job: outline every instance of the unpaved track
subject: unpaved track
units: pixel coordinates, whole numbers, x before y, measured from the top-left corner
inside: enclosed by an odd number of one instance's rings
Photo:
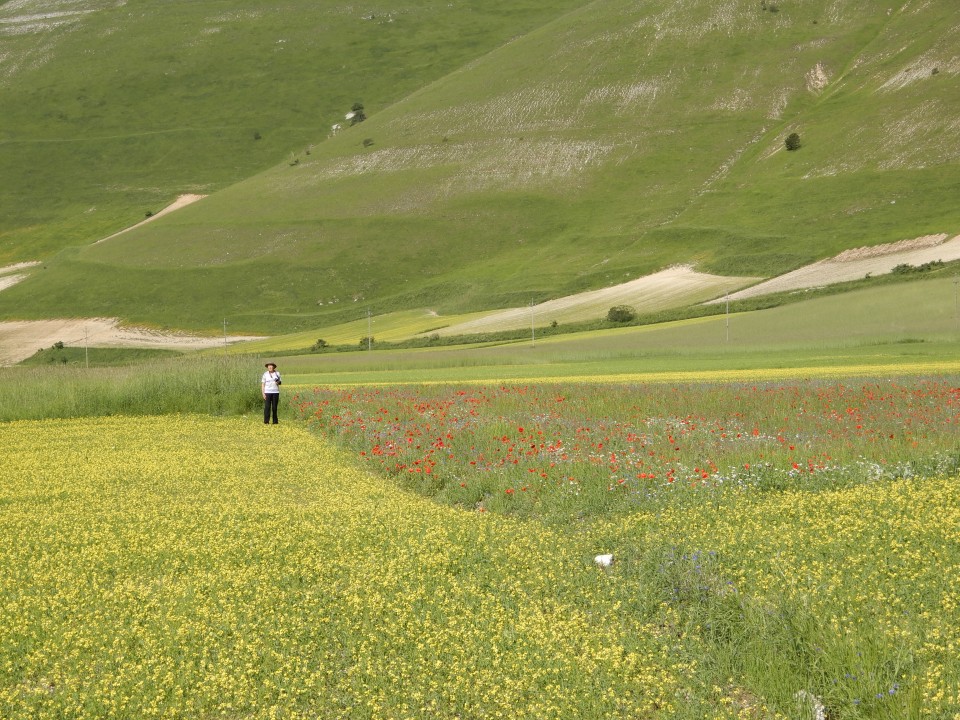
[[[198,201],[208,196],[205,195],[190,194],[185,194],[178,197],[173,203],[142,221],[95,242],[94,244],[104,242],[145,224],[174,211]]]

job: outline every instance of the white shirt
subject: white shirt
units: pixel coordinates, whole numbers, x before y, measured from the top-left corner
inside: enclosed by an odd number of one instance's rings
[[[261,382],[262,386],[262,392],[266,394],[278,394],[281,392],[277,381],[280,380],[280,374],[276,371],[265,371],[262,376]]]

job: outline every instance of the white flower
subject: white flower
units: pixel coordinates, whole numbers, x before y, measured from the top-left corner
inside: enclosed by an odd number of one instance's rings
[[[813,720],[826,720],[826,709],[821,700],[811,693],[804,690],[800,690],[795,695],[799,705],[805,710],[811,711]]]

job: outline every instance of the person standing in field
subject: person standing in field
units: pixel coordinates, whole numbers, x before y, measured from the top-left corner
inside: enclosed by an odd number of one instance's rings
[[[269,362],[265,364],[266,370],[262,375],[261,384],[262,393],[264,401],[264,423],[269,424],[272,416],[272,424],[278,424],[278,409],[280,392],[281,378],[275,363]]]

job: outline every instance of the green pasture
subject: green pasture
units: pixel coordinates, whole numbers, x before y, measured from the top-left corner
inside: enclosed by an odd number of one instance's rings
[[[655,293],[645,293],[641,288],[612,300],[574,296],[562,307],[536,305],[530,308],[518,308],[503,314],[496,311],[443,315],[428,309],[404,310],[366,316],[360,303],[354,303],[353,313],[358,319],[312,330],[285,334],[233,345],[230,352],[241,353],[279,352],[312,348],[321,338],[329,345],[356,346],[369,336],[380,342],[403,342],[415,338],[444,337],[467,335],[481,335],[528,328],[532,325],[536,328],[551,323],[598,323],[603,320],[612,304],[629,304],[639,313],[651,313],[698,303],[718,297],[723,291],[741,288],[748,279],[716,277],[714,281],[702,287],[659,288]]]
[[[25,367],[67,365],[79,365],[95,367],[105,367],[136,364],[163,358],[174,358],[181,357],[183,353],[173,350],[138,348],[112,348],[52,347],[36,351],[34,355],[18,364]]]
[[[290,381],[307,384],[455,380],[482,380],[668,373],[781,370],[815,374],[822,368],[874,367],[883,372],[904,365],[921,367],[960,362],[960,307],[956,279],[946,277],[863,289],[839,295],[821,297],[760,311],[713,316],[647,326],[593,331],[543,338],[532,337],[496,345],[326,353],[275,357]]]
[[[646,361],[614,361],[549,364],[466,364],[456,367],[403,367],[392,370],[388,364],[376,369],[321,372],[306,372],[299,370],[295,362],[288,382],[289,390],[297,391],[319,386],[416,384],[425,383],[503,382],[512,383],[560,381],[643,381],[656,382],[739,381],[835,377],[870,377],[878,374],[919,375],[930,373],[958,372],[960,361],[940,359],[945,355],[955,358],[960,350],[960,342],[945,346],[936,346],[929,355],[919,352],[905,352],[898,357],[898,348],[877,348],[874,352],[798,353],[793,352],[774,355],[723,356],[712,363],[700,359],[677,357]]]
[[[452,324],[483,316],[483,313],[448,316],[443,316],[424,310],[399,311],[367,318],[358,307],[355,312],[363,317],[357,320],[323,328],[278,336],[231,345],[228,351],[233,354],[270,353],[311,348],[321,339],[332,345],[358,346],[361,340],[370,337],[378,341],[403,341],[420,334],[425,334]],[[220,351],[209,351],[213,354]]]
[[[443,341],[444,346],[458,344],[458,338],[472,336],[473,344],[495,344],[499,341],[545,338],[577,332],[610,329],[611,323],[604,321],[610,304],[622,302],[623,298],[601,302],[594,299],[581,302],[574,296],[568,309],[555,313],[538,306],[502,314],[497,311],[445,316],[426,310],[399,311],[367,316],[357,307],[354,312],[360,319],[304,332],[281,335],[232,345],[229,352],[239,354],[249,353],[270,354],[287,351],[318,351],[317,342],[321,339],[340,350],[361,346],[365,348],[368,335],[378,343],[404,343],[413,339]],[[922,326],[936,316],[942,322],[949,313],[949,291],[946,285],[923,285],[910,290],[899,286],[936,279],[954,284],[954,306],[960,305],[960,283],[957,279],[958,263],[948,263],[939,268],[921,273],[893,274],[822,287],[776,294],[758,299],[731,303],[732,312],[739,315],[812,299],[870,289],[868,294],[852,294],[843,302],[850,320],[851,336],[876,334],[879,330],[871,324],[862,322],[864,316],[871,316],[873,303],[888,294],[880,303],[895,308],[887,334]],[[633,307],[639,314],[634,324],[662,327],[674,322],[664,310],[672,310],[679,294],[689,303],[698,291],[677,292],[648,298],[639,290]],[[796,339],[820,339],[837,331],[819,323],[816,312],[800,311],[801,322],[813,321],[818,324]],[[896,317],[902,299],[916,307],[929,308],[918,325],[917,317]],[[553,324],[561,314],[564,318],[563,326]],[[952,326],[947,317],[943,326],[948,332]],[[725,319],[724,340],[730,340]],[[714,311],[723,313],[723,306],[716,305]],[[928,292],[932,287],[939,287],[939,292]],[[703,290],[705,297],[714,297]],[[837,316],[828,310],[831,319]]]
[[[206,408],[218,413],[254,408],[258,402],[259,377],[266,359],[279,363],[289,392],[312,386],[484,381],[488,382],[630,378],[657,380],[733,379],[912,374],[955,372],[960,362],[960,285],[948,276],[860,289],[763,310],[649,325],[482,344],[368,351],[324,351],[286,355],[274,340],[180,356],[170,360],[144,358],[141,351],[67,348],[45,350],[19,367],[1,370],[8,380],[0,385],[0,404],[5,419],[115,414],[150,414]],[[424,321],[417,313],[370,320],[376,336],[390,323],[400,337]],[[310,333],[304,340],[316,343],[318,333]],[[365,320],[348,331],[367,329]],[[350,345],[358,345],[357,339],[346,336]]]
[[[16,108],[5,136],[4,253],[10,260],[44,257],[45,267],[0,295],[1,317],[108,316],[157,327],[215,331],[226,317],[236,333],[285,335],[356,321],[360,305],[377,315],[426,307],[446,316],[534,303],[623,282],[680,262],[730,276],[771,276],[853,247],[960,230],[957,157],[949,124],[959,111],[949,29],[958,23],[958,7],[947,0],[890,10],[865,0],[786,2],[774,14],[753,0],[633,3],[622,0],[517,5],[422,2],[380,22],[360,19],[346,6],[274,9],[234,6],[228,23],[221,7],[195,2],[183,13],[156,2],[138,14],[125,6],[90,15],[47,62],[1,90],[3,106]],[[88,243],[140,219],[184,191],[213,193],[201,202],[94,247]],[[356,99],[365,103],[369,119],[328,138],[329,125]],[[72,59],[98,35],[120,26],[107,53]],[[791,131],[801,134],[802,148],[788,153],[782,143]],[[72,152],[50,164],[50,152],[67,145]]]
[[[244,0],[228,3],[212,1],[175,3],[153,0],[131,6],[96,0],[57,16],[30,19],[21,3],[0,6],[0,18],[11,31],[4,34],[5,79],[0,83],[4,122],[0,138],[0,265],[21,260],[49,260],[63,247],[85,245],[142,220],[147,212],[157,212],[182,192],[212,193],[272,166],[323,141],[357,101],[371,116],[430,82],[580,4],[580,0],[553,0],[548,4],[529,2],[446,2],[410,0],[386,9],[363,9],[345,2],[264,4]]]

